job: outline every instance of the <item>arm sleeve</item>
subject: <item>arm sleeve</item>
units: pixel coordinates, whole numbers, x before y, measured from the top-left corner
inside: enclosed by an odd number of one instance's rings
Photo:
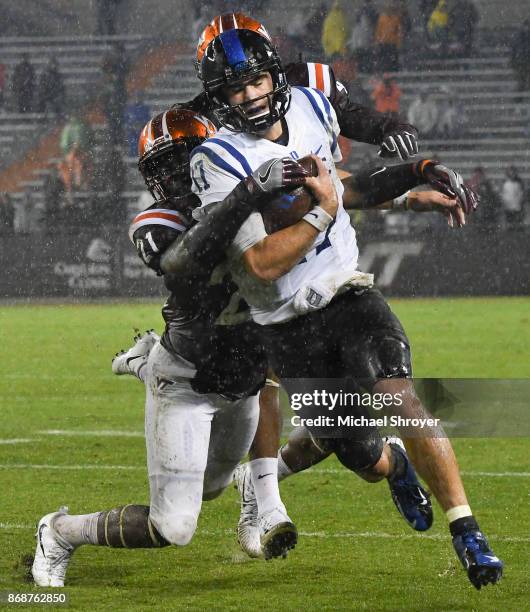
[[[211,271],[224,258],[231,243],[235,240],[233,248],[236,253],[241,253],[252,246],[266,235],[261,215],[254,212],[253,206],[259,204],[261,194],[253,192],[253,183],[249,178],[237,184],[236,188],[222,201],[205,208],[205,214],[201,215],[199,222],[178,239],[166,250],[161,259],[161,268],[164,273],[169,273],[179,276],[185,276],[197,273],[199,269],[203,273]]]
[[[424,160],[414,163],[408,163],[362,171],[344,180],[349,187],[360,196],[355,208],[360,209],[372,208],[400,196],[407,191],[423,183],[423,179],[418,172],[418,167]]]

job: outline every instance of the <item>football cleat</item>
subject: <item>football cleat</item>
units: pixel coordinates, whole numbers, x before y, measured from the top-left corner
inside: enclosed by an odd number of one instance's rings
[[[134,337],[134,343],[132,347],[127,350],[123,350],[116,354],[112,361],[112,372],[116,375],[123,375],[127,374],[137,376],[131,366],[133,365],[138,366],[137,361],[140,360],[144,363],[146,363],[150,352],[154,345],[160,338],[153,330],[149,330]],[[136,367],[137,372],[139,367]]]
[[[403,443],[399,437],[388,437],[384,439],[391,447],[402,455],[405,461],[406,469],[404,477],[387,480],[390,488],[392,498],[396,507],[407,523],[416,531],[426,531],[432,526],[433,520],[432,506],[430,500],[430,495],[421,485],[405,450]]]
[[[279,506],[269,511],[258,515],[258,525],[262,550],[265,560],[279,557],[286,558],[288,551],[296,546],[298,537],[297,529],[286,513],[285,507]]]
[[[452,540],[455,551],[468,575],[469,580],[477,590],[489,583],[494,584],[498,582],[501,578],[503,573],[503,562],[492,552],[484,535],[479,530],[469,530],[461,534],[454,536]]]
[[[248,464],[242,464],[237,467],[234,473],[234,482],[240,496],[241,502],[241,507],[237,530],[238,541],[241,548],[249,557],[254,558],[262,557],[263,553],[261,548],[260,533],[258,525],[258,511],[257,502],[252,481],[252,476]]]
[[[37,541],[35,555],[31,571],[36,585],[44,587],[63,587],[67,567],[74,549],[74,547],[58,534],[53,527],[53,523],[57,517],[68,513],[67,508],[61,507],[58,512],[54,512],[46,515],[38,522],[36,537]]]

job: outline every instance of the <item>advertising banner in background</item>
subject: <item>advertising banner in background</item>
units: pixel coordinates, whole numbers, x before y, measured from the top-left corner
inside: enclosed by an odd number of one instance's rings
[[[526,232],[484,232],[467,228],[462,231],[424,233],[402,237],[382,237],[379,233],[364,230],[359,235],[360,251],[359,270],[375,273],[376,284],[386,296],[418,297],[423,296],[526,295],[530,292],[530,241]],[[145,297],[165,295],[162,280],[143,264],[120,227],[113,230],[109,227],[81,233],[65,231],[48,235],[6,236],[0,242],[0,253],[3,264],[0,270],[0,298],[47,297],[75,297],[96,299],[100,297]]]

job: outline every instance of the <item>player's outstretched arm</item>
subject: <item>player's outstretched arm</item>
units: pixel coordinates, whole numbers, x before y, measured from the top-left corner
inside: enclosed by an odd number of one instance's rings
[[[310,190],[319,204],[313,208],[297,223],[267,236],[248,249],[243,254],[243,261],[249,273],[262,281],[272,281],[276,280],[291,270],[305,255],[313,246],[315,240],[320,232],[325,231],[336,215],[338,204],[337,194],[327,169],[318,156],[312,156],[318,166],[318,177],[305,177],[305,186]]]
[[[414,126],[404,121],[397,115],[393,113],[382,113],[351,101],[345,87],[337,81],[336,86],[331,95],[330,100],[335,110],[342,135],[353,140],[381,146],[379,156],[387,158],[396,158],[404,161],[418,154],[418,131]]]
[[[423,159],[415,163],[371,169],[343,179],[345,190],[343,199],[345,208],[362,209],[376,208],[387,202],[398,198],[414,187],[422,185],[429,185],[452,199],[456,199],[463,212],[467,214],[475,210],[478,204],[478,196],[470,189],[464,185],[462,177],[454,171],[432,160]]]
[[[449,227],[461,227],[465,225],[465,214],[456,198],[452,198],[438,191],[430,190],[428,191],[417,191],[409,192],[397,198],[388,201],[374,207],[373,210],[387,210],[420,212],[438,212],[447,217]],[[343,197],[343,201],[345,208],[354,210],[363,208],[363,195],[345,187],[345,192]],[[351,174],[341,171],[341,180],[346,183]]]
[[[160,266],[163,273],[169,273],[179,276],[185,276],[197,273],[199,267],[202,273],[211,272],[222,260],[228,247],[235,237],[240,227],[254,210],[259,210],[269,200],[271,195],[283,190],[295,187],[303,183],[307,174],[306,170],[290,158],[270,160],[261,165],[253,174],[241,181],[223,201],[209,206],[209,213],[190,229],[171,244],[161,257]]]
[[[328,64],[300,62],[286,65],[287,80],[290,84],[319,89],[328,99],[335,110],[342,135],[352,140],[382,146],[379,154],[383,157],[396,158],[404,161],[418,153],[418,133],[415,127],[407,123],[394,113],[381,113],[355,102],[350,99],[347,89],[341,82],[336,79],[333,69]]]

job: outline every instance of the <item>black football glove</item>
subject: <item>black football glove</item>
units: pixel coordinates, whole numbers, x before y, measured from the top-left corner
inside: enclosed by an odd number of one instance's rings
[[[309,176],[308,172],[299,164],[290,157],[273,159],[263,163],[251,174],[250,178],[252,183],[255,187],[255,193],[272,194],[293,189],[305,182],[305,178]]]
[[[458,199],[465,214],[469,214],[478,208],[479,198],[478,194],[464,184],[462,176],[458,173],[434,160],[421,160],[416,166],[416,173],[428,183],[439,191],[452,198]]]
[[[412,126],[408,126],[401,129],[390,132],[386,134],[382,142],[378,155],[383,158],[399,158],[402,162],[418,154],[418,142],[417,133]]]

